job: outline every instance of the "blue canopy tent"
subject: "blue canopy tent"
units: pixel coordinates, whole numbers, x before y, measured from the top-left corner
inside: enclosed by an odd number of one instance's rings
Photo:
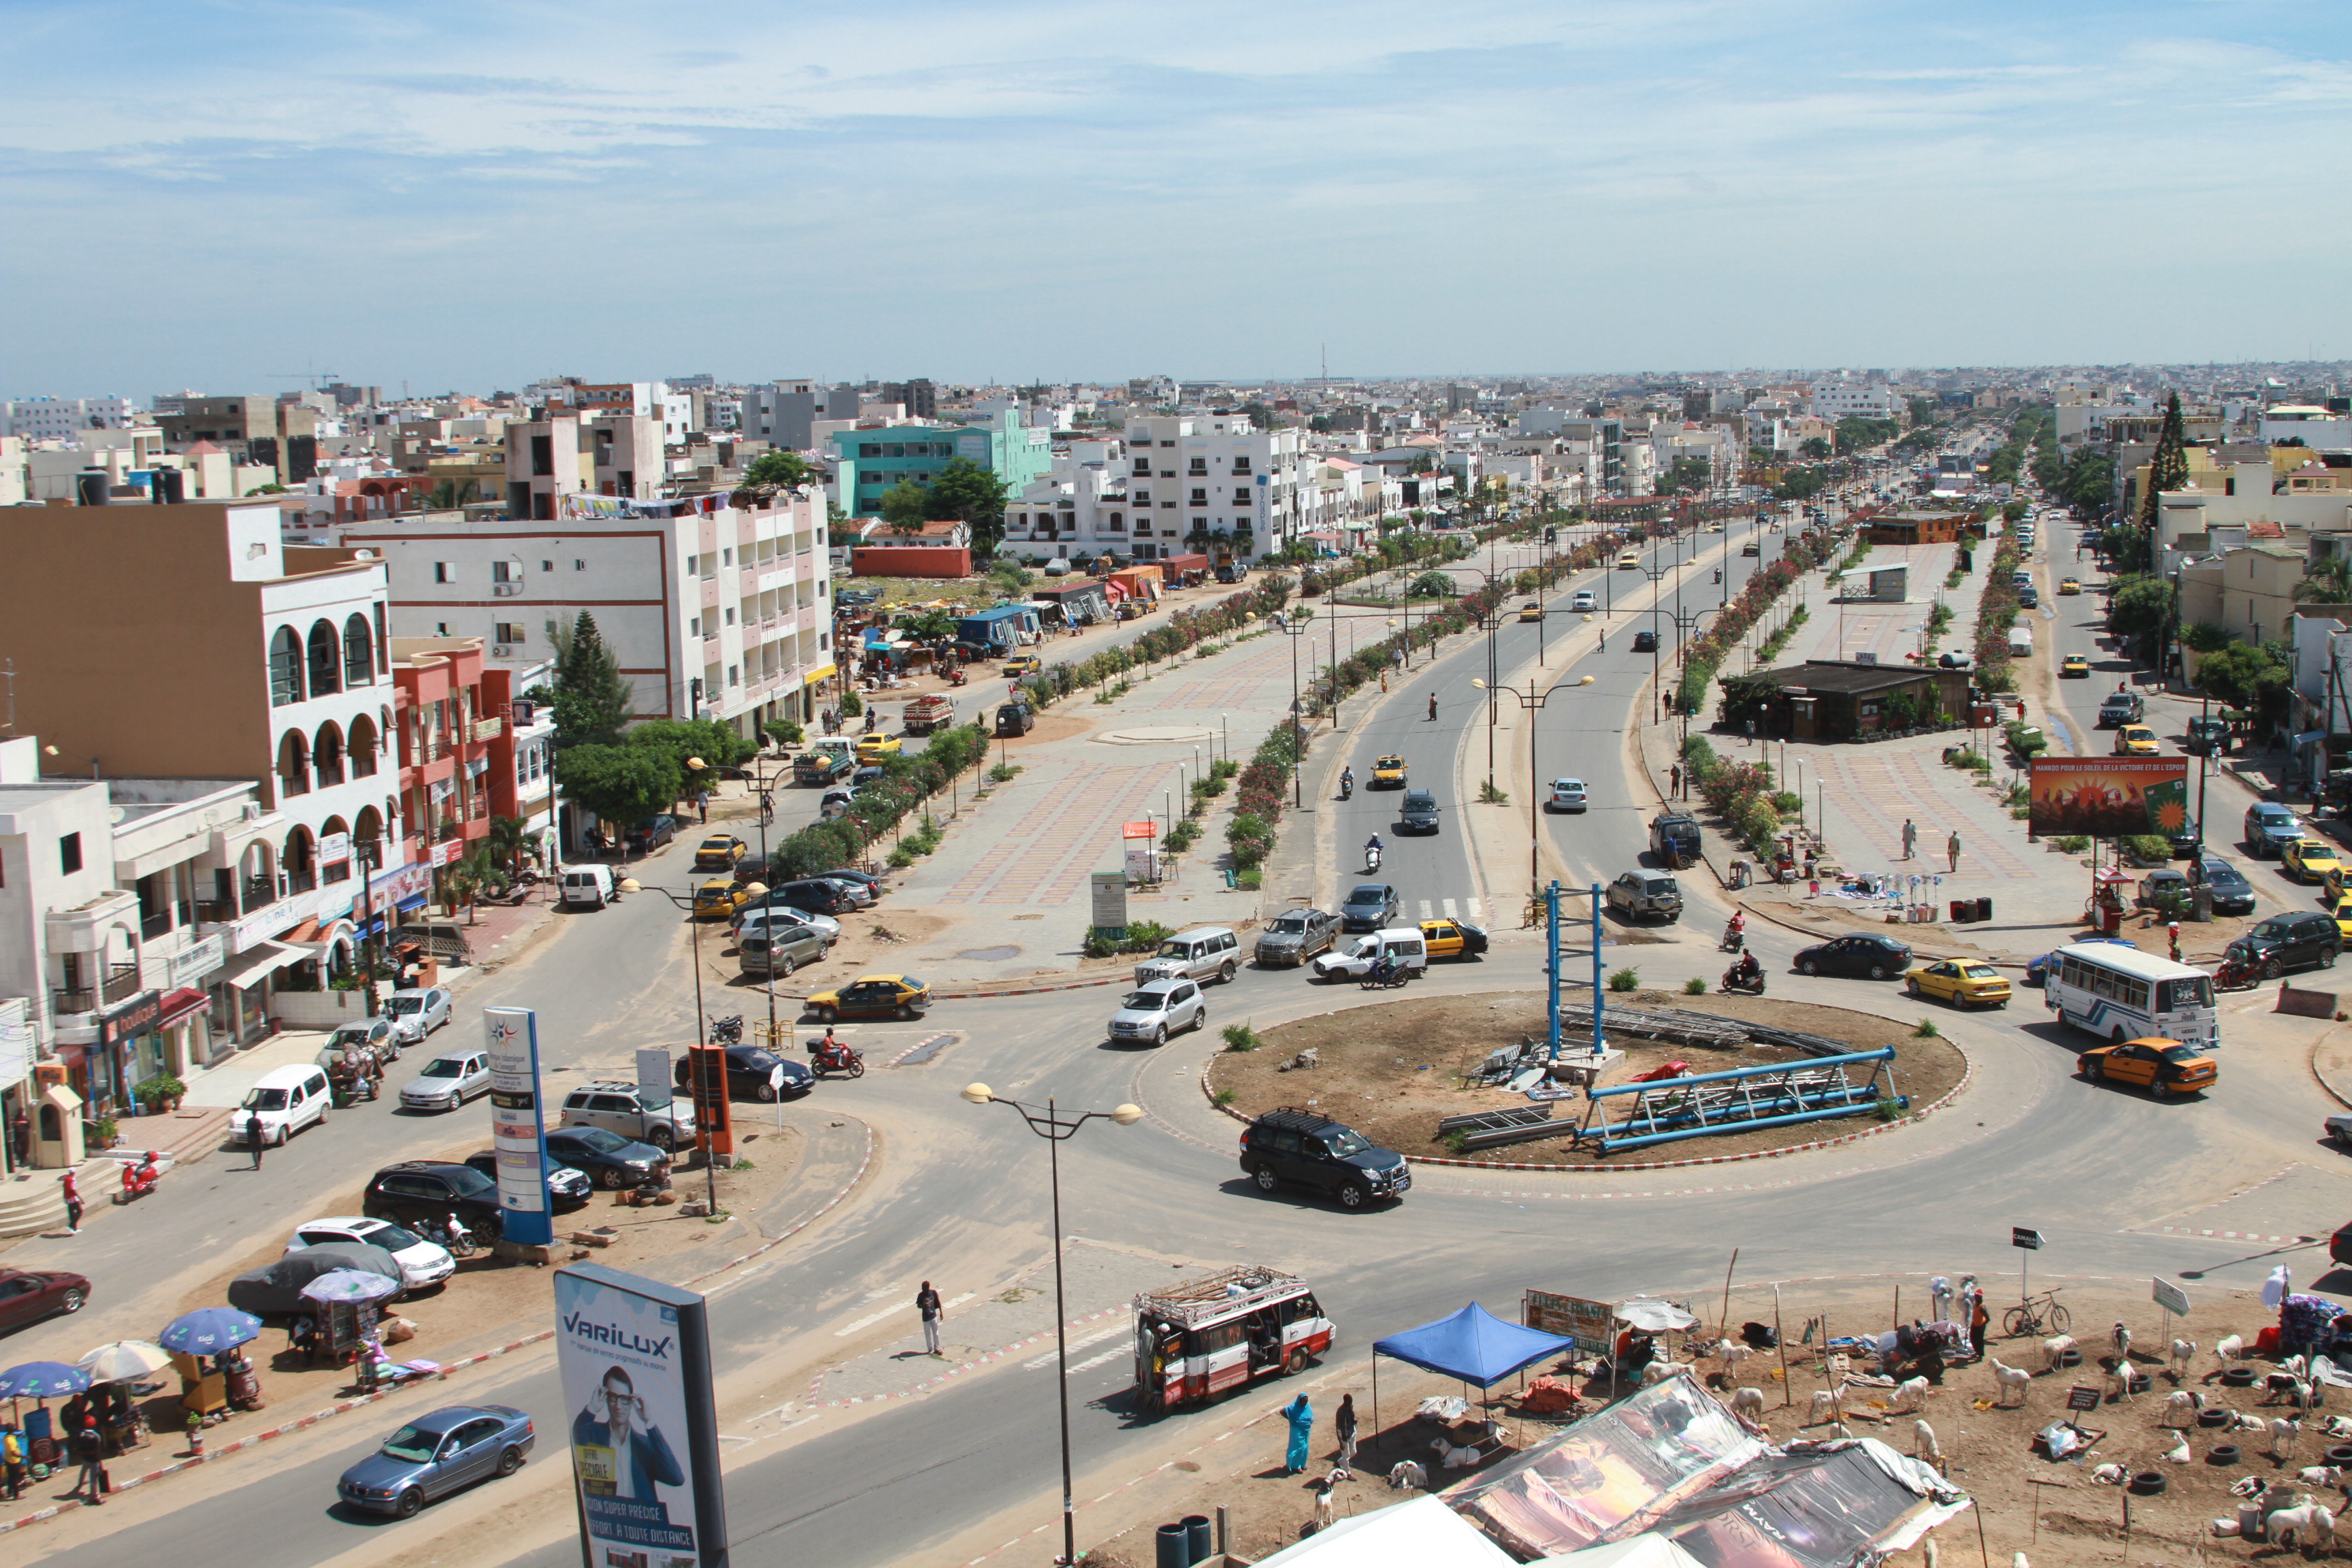
[[[1384,1354],[1425,1370],[1485,1388],[1539,1361],[1574,1351],[1574,1338],[1553,1334],[1498,1320],[1475,1301],[1453,1315],[1374,1342],[1374,1430],[1379,1432],[1378,1359]]]

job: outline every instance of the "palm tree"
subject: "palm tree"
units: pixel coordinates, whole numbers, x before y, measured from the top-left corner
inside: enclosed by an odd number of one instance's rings
[[[535,858],[544,830],[530,828],[524,818],[493,816],[486,843],[495,863],[511,873],[520,871],[525,858]]]
[[[484,891],[498,891],[505,886],[508,879],[488,847],[478,847],[449,865],[446,873],[448,888],[454,900],[462,902],[467,907],[468,926],[476,923],[477,899]]]
[[[2333,605],[2352,604],[2352,556],[2332,555],[2310,567],[2306,574],[2294,588],[2293,596],[2296,602]]]

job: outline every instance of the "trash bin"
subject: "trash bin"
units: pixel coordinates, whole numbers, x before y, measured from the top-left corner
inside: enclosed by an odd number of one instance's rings
[[[1973,912],[1973,902],[1966,900],[1952,900],[1949,904],[1949,918],[1953,923],[1965,923],[1970,920]]]
[[[1974,919],[1978,921],[1990,921],[1993,916],[1992,899],[1989,896],[1982,896],[1975,900]]]
[[[1207,1515],[1197,1514],[1184,1517],[1181,1521],[1187,1531],[1187,1548],[1191,1564],[1204,1563],[1213,1553],[1212,1521]]]
[[[1156,1531],[1156,1568],[1192,1568],[1192,1561],[1189,1555],[1189,1531],[1182,1522],[1162,1524]]]

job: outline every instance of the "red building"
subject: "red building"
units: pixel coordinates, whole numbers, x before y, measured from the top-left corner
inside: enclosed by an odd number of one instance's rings
[[[517,816],[513,733],[509,723],[511,671],[486,668],[479,638],[394,638],[392,644],[402,817],[415,834],[407,847],[409,862],[434,866],[437,893],[441,869],[488,837],[492,815]]]

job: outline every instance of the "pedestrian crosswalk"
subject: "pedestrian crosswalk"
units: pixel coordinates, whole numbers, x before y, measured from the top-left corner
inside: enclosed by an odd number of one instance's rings
[[[1424,921],[1440,918],[1450,919],[1465,919],[1475,923],[1482,918],[1482,899],[1472,897],[1464,899],[1423,900],[1418,900],[1418,919]]]

